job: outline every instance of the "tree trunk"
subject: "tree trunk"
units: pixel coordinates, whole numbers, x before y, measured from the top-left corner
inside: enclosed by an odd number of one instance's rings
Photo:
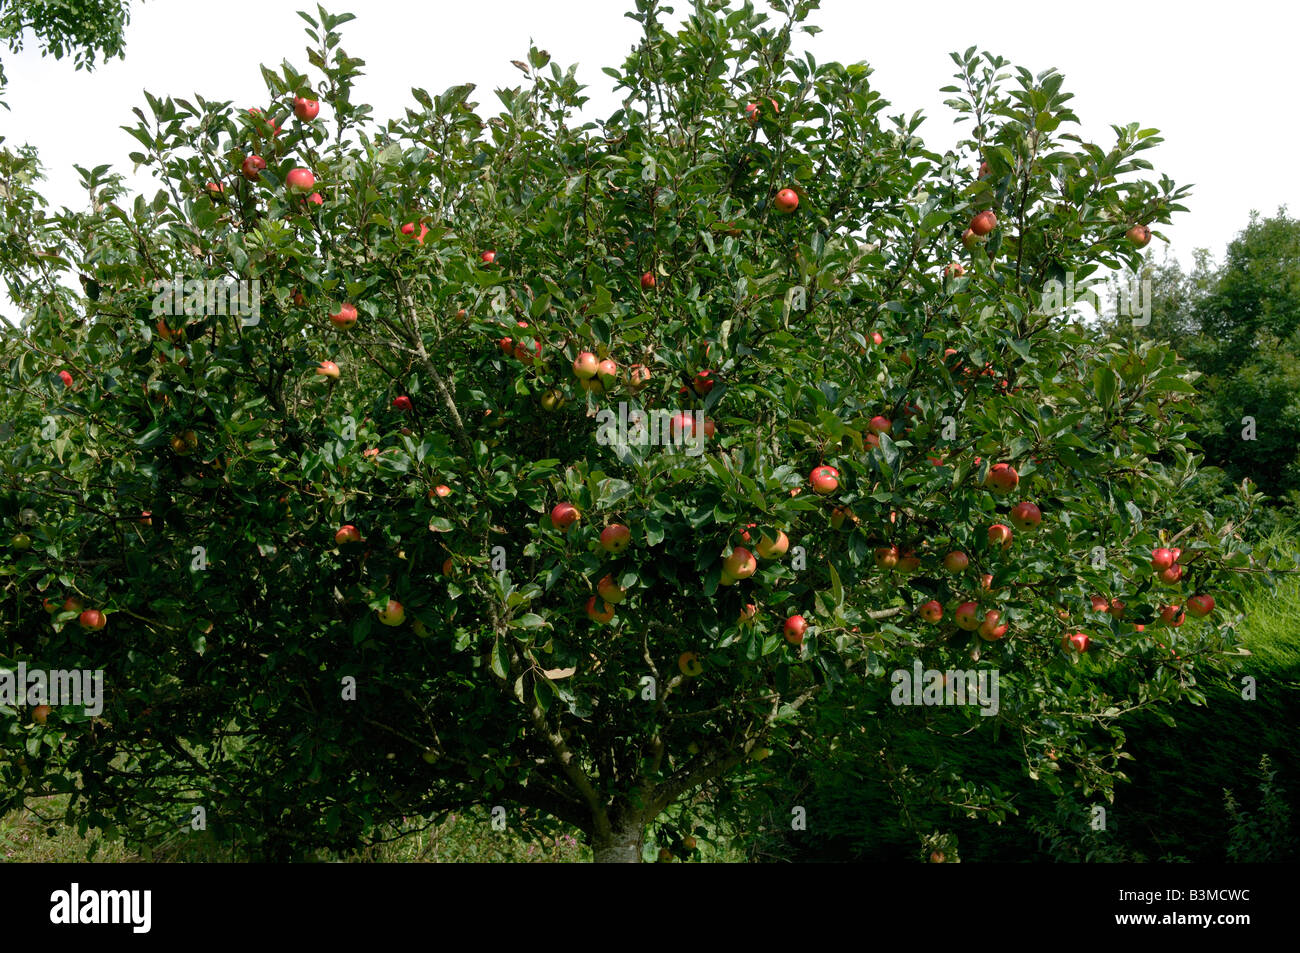
[[[644,826],[637,818],[614,826],[608,836],[597,838],[593,843],[593,858],[595,863],[640,863],[642,859],[642,850],[644,839]]]

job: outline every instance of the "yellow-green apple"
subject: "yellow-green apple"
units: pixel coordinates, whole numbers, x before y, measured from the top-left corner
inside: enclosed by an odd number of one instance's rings
[[[778,531],[775,541],[766,535],[760,539],[755,548],[756,553],[760,558],[767,559],[779,558],[788,551],[789,539],[783,531]]]
[[[597,591],[600,597],[607,603],[612,605],[620,603],[626,598],[627,590],[616,582],[611,574],[607,574],[600,579],[597,585]]]
[[[27,534],[21,532],[14,535],[11,539],[11,545],[14,550],[19,551],[26,551],[31,549],[32,543],[31,537]]]
[[[563,392],[556,388],[551,388],[542,395],[540,402],[543,408],[548,411],[554,411],[561,407],[565,401]]]
[[[385,607],[378,611],[378,617],[380,622],[386,626],[393,627],[400,625],[405,620],[405,613],[403,605],[395,600],[389,599]]]
[[[625,550],[630,543],[631,534],[630,530],[626,525],[615,523],[609,525],[603,529],[600,535],[600,544],[608,553],[617,554]]]
[[[830,519],[831,525],[833,529],[838,530],[842,528],[843,524],[847,521],[854,521],[855,519],[852,509],[844,506],[836,506],[831,510]]]
[[[695,677],[702,673],[703,669],[702,663],[695,652],[688,651],[680,655],[678,661],[678,666],[683,675],[690,677]]]
[[[972,229],[968,228],[963,232],[961,239],[962,244],[967,250],[972,249],[975,245],[979,244],[979,236],[975,235]]]

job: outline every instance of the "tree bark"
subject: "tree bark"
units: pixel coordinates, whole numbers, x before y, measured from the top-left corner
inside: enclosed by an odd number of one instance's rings
[[[593,858],[595,863],[640,863],[642,859],[642,850],[644,842],[644,826],[638,818],[614,825],[607,836],[597,838],[593,844]]]

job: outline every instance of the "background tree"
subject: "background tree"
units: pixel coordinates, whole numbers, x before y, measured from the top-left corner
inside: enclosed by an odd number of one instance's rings
[[[6,0],[0,0],[0,40],[13,54],[21,51],[30,34],[38,40],[43,55],[52,54],[57,60],[72,55],[76,69],[93,70],[97,56],[102,55],[105,61],[113,57],[124,58],[125,29],[129,21],[130,0]],[[8,83],[0,60],[0,90]]]
[[[865,64],[821,63],[791,47],[815,3],[775,1],[769,14],[702,0],[674,33],[655,0],[636,0],[645,38],[610,75],[627,98],[604,122],[576,122],[582,86],[536,47],[518,64],[526,83],[497,92],[503,111],[481,120],[464,85],[435,96],[417,88],[404,116],[381,123],[351,93],[362,64],[339,49],[343,16],[305,14],[314,82],[290,66],[264,71],[269,99],[254,110],[207,98],[145,97],[131,160],[156,170],[161,191],[129,200],[107,169],[83,170],[89,210],[10,218],[26,245],[85,276],[79,291],[57,285],[30,254],[0,263],[31,315],[6,346],[3,523],[32,539],[5,556],[0,618],[5,663],[103,668],[111,690],[103,716],[0,710],[8,804],[37,788],[71,791],[70,817],[156,843],[204,808],[210,833],[252,856],[291,857],[372,838],[405,817],[503,804],[583,830],[600,860],[640,860],[647,826],[669,817],[683,846],[702,795],[724,806],[743,763],[879,720],[881,733],[1017,738],[1028,776],[1104,798],[1120,777],[1121,713],[1198,695],[1192,673],[1231,651],[1235,631],[1223,611],[1184,624],[1184,600],[1203,589],[1229,607],[1252,558],[1239,533],[1258,502],[1245,491],[1213,515],[1185,495],[1198,470],[1184,421],[1192,386],[1172,350],[1107,342],[1038,307],[1048,279],[1141,259],[1125,234],[1178,212],[1185,189],[1140,177],[1154,131],[1120,126],[1109,148],[1079,141],[1059,73],[1032,74],[972,49],[958,56],[952,105],[972,123],[958,154],[927,151],[915,116],[888,118]],[[1000,673],[1001,708],[897,705],[890,674],[914,664]],[[604,412],[679,415],[669,432],[700,437],[696,449],[614,441]],[[969,801],[971,785],[947,765],[926,780],[935,797]],[[1181,580],[1158,586],[1150,556],[1156,545],[1180,546]],[[240,308],[214,301],[207,280],[246,281]],[[86,626],[68,597],[107,613],[106,627]],[[983,633],[954,625],[955,609],[969,602]],[[35,211],[41,203],[27,184],[4,201]],[[989,530],[1015,525],[1005,546]]]

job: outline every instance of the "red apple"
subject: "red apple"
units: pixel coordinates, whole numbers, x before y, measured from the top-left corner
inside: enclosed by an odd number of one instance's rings
[[[784,624],[783,632],[785,640],[794,645],[802,644],[808,625],[803,616],[796,614],[788,617]]]
[[[1215,607],[1215,601],[1213,597],[1207,594],[1195,594],[1187,600],[1186,610],[1194,617],[1202,618],[1211,613]]]
[[[1126,236],[1129,242],[1134,246],[1138,248],[1144,247],[1150,242],[1152,235],[1150,228],[1144,225],[1135,225],[1128,229]]]
[[[963,602],[955,609],[954,618],[959,627],[967,631],[974,631],[980,627],[981,623],[978,610],[978,604],[974,602]]]
[[[1171,566],[1157,573],[1158,579],[1164,585],[1172,586],[1177,584],[1181,580],[1183,572],[1183,567],[1176,563]]]
[[[1004,548],[1010,547],[1012,540],[1012,532],[1011,528],[1003,524],[994,524],[989,528],[988,535],[989,541],[991,545],[1000,545]]]
[[[964,276],[964,268],[960,262],[954,262],[945,266],[943,274],[945,278],[953,279]]]
[[[926,621],[933,624],[939,623],[943,617],[943,607],[938,601],[932,600],[920,607],[920,615]]]
[[[315,371],[319,375],[333,379],[338,379],[340,375],[339,368],[335,362],[326,360],[328,361],[321,361]]]
[[[1119,600],[1112,599],[1107,610],[1112,617],[1116,619],[1122,619],[1125,612],[1125,603]]]
[[[868,424],[868,429],[874,434],[889,433],[893,424],[888,418],[878,415],[871,418]]]
[[[985,210],[976,214],[971,221],[970,226],[970,230],[977,236],[983,237],[989,234],[997,225],[997,219],[994,213],[990,210]]]
[[[241,173],[248,181],[258,181],[260,178],[260,172],[266,169],[267,165],[264,159],[256,155],[251,155],[244,159],[241,165]]]
[[[560,531],[564,532],[580,519],[580,512],[571,502],[560,502],[551,510],[550,517],[552,522]]]
[[[642,288],[647,290],[656,287],[656,277],[653,271],[648,271],[643,273],[640,279],[640,283]]]
[[[490,265],[495,261],[496,255],[495,251],[491,250],[487,250],[480,255],[482,263]]]
[[[617,554],[625,550],[630,543],[631,533],[630,529],[622,524],[615,523],[609,525],[603,529],[600,535],[600,544],[608,553]]]
[[[1185,620],[1185,612],[1182,608],[1172,605],[1162,607],[1159,611],[1159,619],[1164,623],[1176,627],[1181,626]]]
[[[353,525],[349,524],[343,526],[336,531],[335,538],[335,543],[339,546],[361,542],[362,537],[358,529]]]
[[[1018,473],[1012,465],[1005,463],[998,463],[991,468],[986,478],[986,483],[991,491],[997,495],[1006,496],[1015,489],[1019,481]]]
[[[293,110],[296,117],[305,122],[315,119],[319,112],[319,101],[300,96],[295,98],[293,106]]]
[[[73,377],[71,373],[65,369],[58,372],[58,377],[64,385],[64,386],[69,388],[73,386]]]
[[[1110,603],[1103,595],[1094,594],[1089,597],[1092,611],[1102,613],[1109,611]]]
[[[338,312],[330,314],[329,318],[332,324],[337,328],[341,330],[345,330],[350,328],[356,324],[358,316],[356,308],[350,303],[345,302],[340,305]]]
[[[1018,504],[1011,511],[1010,518],[1015,527],[1023,531],[1032,531],[1038,529],[1042,518],[1040,510],[1034,503],[1025,501]]]
[[[51,706],[47,705],[38,705],[33,708],[31,713],[33,721],[42,725],[46,724],[48,716],[53,710]]]
[[[628,389],[633,393],[637,393],[647,385],[651,377],[649,369],[643,364],[632,365],[628,372]]]
[[[617,379],[618,373],[618,365],[612,360],[606,359],[599,362],[597,368],[597,378],[603,387],[608,388],[612,386]]]
[[[739,621],[741,625],[752,623],[756,617],[757,611],[757,605],[750,603],[743,606],[739,613]]]
[[[986,614],[978,629],[979,636],[986,641],[997,641],[1004,637],[1009,628],[1007,623],[999,624],[1000,612],[996,610],[989,610]]]
[[[594,353],[586,351],[579,353],[573,364],[574,375],[582,380],[588,380],[596,376],[600,363]]]
[[[950,572],[957,573],[965,570],[969,565],[969,558],[964,552],[958,551],[954,551],[948,553],[943,560],[943,567]]]
[[[753,576],[757,569],[757,561],[748,549],[741,547],[737,547],[723,560],[722,571],[724,576],[728,576],[733,580],[745,579]]]
[[[393,399],[392,406],[396,409],[402,411],[411,411],[413,406],[410,397],[402,394]]]
[[[714,388],[713,371],[710,369],[701,371],[697,373],[692,384],[693,388],[697,394],[702,397],[707,395]]]
[[[899,552],[896,546],[892,546],[885,547],[880,547],[876,548],[874,553],[875,561],[878,567],[884,569],[892,569],[896,567],[899,559]]]
[[[1079,653],[1083,653],[1087,651],[1090,644],[1090,639],[1088,635],[1082,632],[1066,633],[1061,640],[1061,646],[1063,651],[1076,651]]]
[[[316,180],[314,174],[309,170],[301,167],[292,169],[286,176],[285,184],[291,191],[297,194],[305,194],[311,192],[314,187]]]
[[[312,192],[306,199],[307,203],[320,206],[323,205],[324,200],[320,193],[316,192]]]
[[[919,557],[912,550],[905,550],[900,552],[896,568],[899,573],[912,574],[919,571],[921,562]]]
[[[98,631],[103,629],[106,624],[106,619],[104,615],[101,611],[94,609],[86,609],[80,613],[78,621],[81,628],[91,631]]]
[[[799,203],[798,195],[791,188],[786,188],[779,191],[776,195],[774,203],[779,212],[788,214],[794,211],[797,207]]]
[[[401,234],[409,237],[414,235],[418,244],[423,244],[424,239],[428,233],[428,226],[423,222],[420,223],[420,233],[415,237],[415,222],[409,222],[403,224],[400,228]]]
[[[819,466],[812,470],[810,476],[810,482],[814,491],[820,495],[824,495],[835,492],[839,486],[839,471],[833,466]]]
[[[615,608],[611,605],[595,596],[591,596],[586,605],[586,613],[593,622],[608,623],[612,620],[615,614]]]
[[[405,618],[404,608],[400,602],[390,599],[385,607],[377,612],[379,620],[383,625],[391,627],[401,625]]]
[[[1151,557],[1151,563],[1152,569],[1158,572],[1169,569],[1176,562],[1176,558],[1172,550],[1162,547],[1153,549]]]

